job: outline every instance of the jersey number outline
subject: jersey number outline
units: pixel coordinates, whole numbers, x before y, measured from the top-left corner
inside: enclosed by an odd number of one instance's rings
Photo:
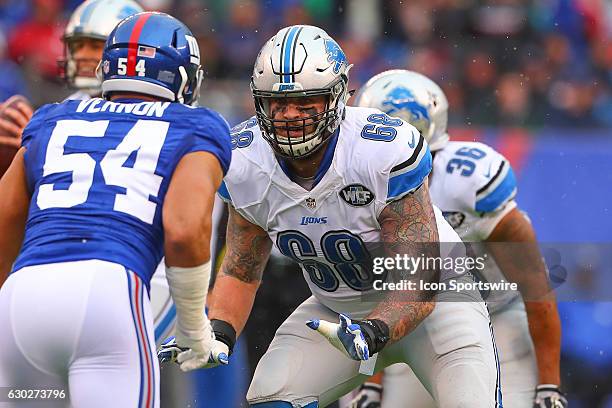
[[[372,114],[368,116],[367,121],[371,123],[365,125],[361,133],[361,137],[369,140],[390,142],[394,140],[397,135],[397,130],[394,128],[402,125],[402,119],[393,118],[383,113],[378,114]]]
[[[254,138],[254,135],[252,131],[244,131],[239,133],[230,135],[231,146],[231,150],[235,150],[237,148],[244,148],[249,146],[252,142]]]
[[[255,117],[250,119],[233,127],[230,132],[231,150],[235,150],[237,148],[244,148],[249,146],[253,142],[254,136],[253,132],[245,129],[251,128],[257,124]]]
[[[149,200],[149,196],[157,197],[163,178],[155,173],[160,154],[169,128],[169,122],[152,120],[138,120],[134,126],[130,129],[116,148],[108,151],[100,162],[103,177],[106,184],[125,188],[125,193],[116,193],[113,209],[133,216],[148,224],[152,224],[157,204]],[[41,184],[38,189],[37,204],[41,210],[52,208],[69,208],[85,203],[88,199],[90,189],[93,185],[95,168],[97,163],[88,153],[75,153],[65,154],[64,147],[70,136],[87,137],[104,137],[110,120],[93,121],[77,120],[58,120],[48,143],[43,170],[43,178],[58,173],[70,172],[73,180],[67,189],[54,189],[54,183]],[[124,167],[125,162],[136,151],[136,156],[133,167]]]
[[[468,157],[472,160],[455,157],[448,162],[446,169],[447,173],[452,174],[456,170],[461,170],[460,174],[465,177],[469,177],[475,172],[476,164],[473,160],[480,160],[487,155],[483,150],[476,148],[462,147],[455,152],[456,156]]]
[[[300,231],[288,230],[278,233],[276,241],[276,245],[281,253],[299,263],[308,274],[312,282],[324,291],[331,292],[337,290],[339,283],[339,277],[350,288],[357,291],[364,291],[372,288],[374,277],[373,273],[368,273],[371,257],[362,240],[357,235],[345,230],[329,231],[322,236],[320,244],[326,263],[317,258],[317,254],[313,241]]]

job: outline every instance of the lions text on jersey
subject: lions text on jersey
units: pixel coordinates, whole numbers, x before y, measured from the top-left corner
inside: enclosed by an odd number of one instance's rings
[[[90,259],[104,260],[122,265],[138,274],[147,285],[163,254],[163,235],[161,215],[164,198],[173,172],[180,159],[189,152],[206,151],[216,155],[225,172],[229,166],[231,153],[227,139],[228,127],[224,119],[214,111],[169,102],[111,101],[95,99],[47,105],[38,110],[25,130],[22,145],[27,148],[25,159],[28,185],[33,192],[22,250],[14,266],[15,271],[27,266]]]

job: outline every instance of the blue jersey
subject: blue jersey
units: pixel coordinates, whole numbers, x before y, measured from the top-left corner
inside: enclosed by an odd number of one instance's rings
[[[24,131],[22,145],[26,147],[25,164],[28,184],[32,195],[23,246],[12,271],[32,265],[92,259],[104,260],[120,264],[138,274],[147,285],[163,255],[162,206],[172,175],[180,159],[190,152],[205,151],[216,155],[225,174],[230,164],[231,148],[228,123],[217,113],[205,108],[194,108],[178,103],[126,100],[111,102],[99,98],[86,101],[72,101],[44,106],[37,111]],[[184,197],[191,200],[199,197]]]

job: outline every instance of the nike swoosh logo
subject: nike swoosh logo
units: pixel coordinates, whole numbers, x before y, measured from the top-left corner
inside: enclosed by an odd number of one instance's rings
[[[485,173],[485,177],[490,178],[491,174],[491,164],[489,164],[488,171],[486,175]]]
[[[413,131],[412,135],[412,139],[411,142],[408,143],[408,144],[410,148],[414,148],[416,143],[415,142],[415,135]]]

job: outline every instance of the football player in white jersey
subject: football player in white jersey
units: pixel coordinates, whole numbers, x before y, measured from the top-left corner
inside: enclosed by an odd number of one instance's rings
[[[366,301],[361,292],[371,288],[375,277],[369,269],[360,267],[359,259],[366,255],[365,242],[386,242],[388,257],[404,252],[438,256],[449,255],[438,241],[460,242],[458,237],[430,202],[427,179],[432,165],[427,143],[414,127],[374,109],[346,107],[349,65],[339,45],[322,29],[311,26],[292,26],[281,29],[261,50],[255,64],[251,85],[257,115],[234,129],[232,165],[219,193],[230,205],[226,254],[212,294],[211,320],[217,341],[212,354],[228,351],[244,327],[273,244],[285,255],[299,262],[312,293],[279,328],[272,343],[258,365],[246,397],[252,408],[325,407],[368,378],[363,372],[377,371],[396,362],[409,362],[441,407],[500,407],[496,359],[486,308],[477,290],[458,294],[462,302],[443,302],[445,293],[432,294],[424,290],[388,293],[375,301]],[[469,280],[469,276],[456,276],[453,270],[430,268],[416,274],[425,283],[441,281],[449,276]],[[172,359],[172,345],[159,351],[160,359]],[[443,333],[447,326],[457,331],[451,339]]]
[[[482,278],[488,281],[510,280],[519,283],[519,291],[490,292],[487,301],[500,354],[504,405],[513,408],[542,407],[564,407],[568,405],[560,389],[560,322],[553,293],[547,291],[546,269],[536,245],[535,233],[527,216],[519,210],[515,201],[516,183],[512,169],[508,161],[492,148],[482,143],[449,141],[447,130],[448,102],[441,88],[428,78],[418,73],[404,70],[390,70],[377,75],[368,81],[356,95],[355,106],[379,108],[391,116],[398,117],[415,126],[429,143],[433,158],[433,169],[429,179],[432,202],[442,210],[446,218],[464,241],[505,242],[522,243],[520,257],[508,257],[513,249],[502,250],[499,244],[491,246],[489,252],[493,255],[482,272]],[[422,408],[436,406],[432,399],[411,375],[409,367],[397,365],[384,371],[382,407],[393,408]],[[353,407],[363,408],[377,406],[382,389],[376,383],[380,379],[372,378],[373,384],[366,384],[353,401]],[[521,299],[521,292],[526,300]]]
[[[73,12],[65,29],[63,38],[64,46],[64,57],[58,61],[61,76],[70,88],[76,91],[65,99],[88,100],[94,97],[102,97],[101,80],[96,77],[96,68],[101,58],[105,42],[112,29],[123,19],[131,15],[144,11],[140,5],[132,0],[86,0]],[[14,105],[3,104],[0,108],[3,112],[0,118],[0,146],[13,146],[17,150],[21,143],[21,135],[23,130],[32,116],[33,112],[27,100],[21,96],[21,101]]]
[[[144,11],[138,3],[132,0],[86,0],[73,12],[66,27],[63,38],[64,46],[64,58],[59,61],[60,70],[69,87],[77,91],[66,99],[86,100],[101,96],[101,81],[96,75],[96,69],[100,61],[106,40],[113,29],[121,20],[134,14]]]

